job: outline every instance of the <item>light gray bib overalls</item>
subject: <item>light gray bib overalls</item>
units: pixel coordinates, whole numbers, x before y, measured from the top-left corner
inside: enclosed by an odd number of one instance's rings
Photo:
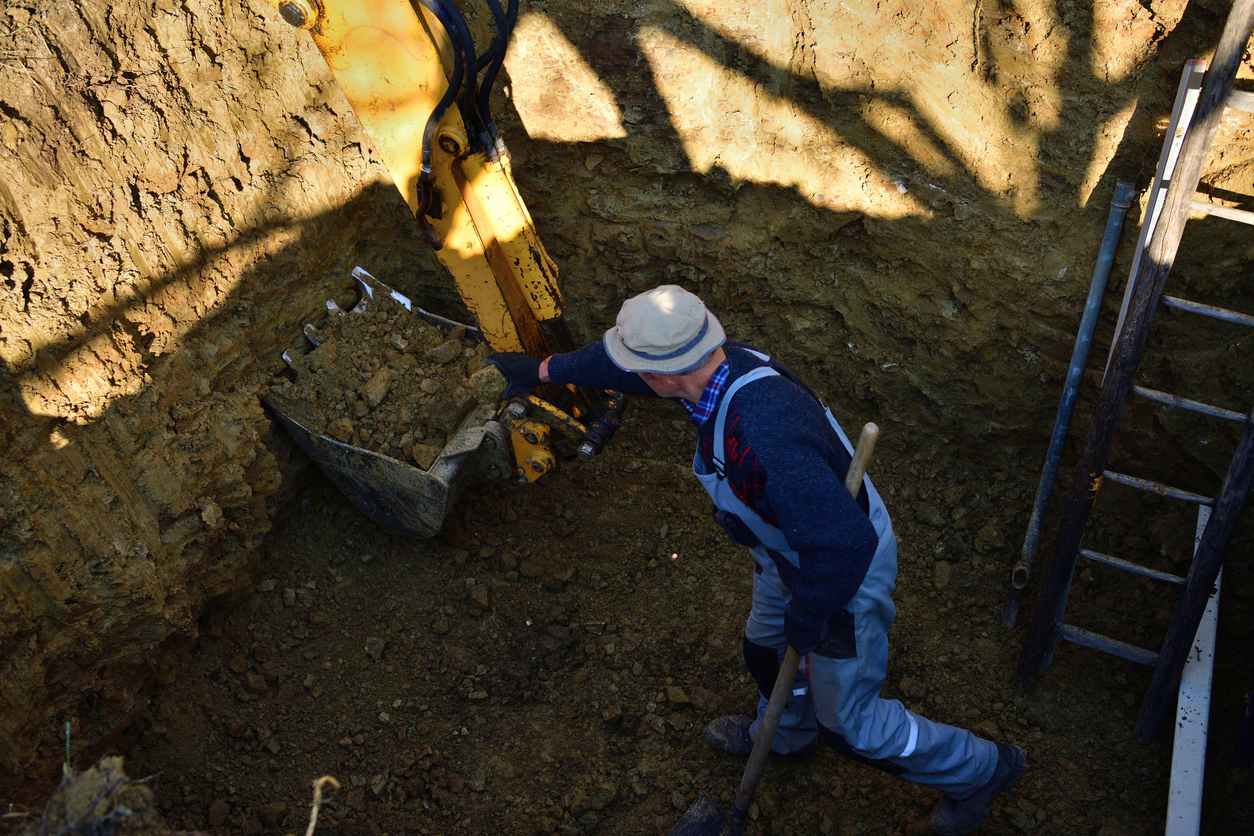
[[[962,797],[988,782],[997,763],[997,746],[964,730],[931,721],[905,708],[900,701],[879,698],[886,671],[888,649],[887,632],[896,614],[891,595],[895,585],[897,548],[889,516],[880,495],[866,477],[871,520],[880,542],[863,582],[845,610],[853,616],[857,654],[839,653],[849,658],[831,658],[822,645],[804,658],[771,748],[780,755],[800,751],[813,744],[820,733],[836,750],[911,780]],[[726,412],[740,388],[779,372],[762,365],[730,383],[714,416],[712,472],[696,454],[692,469],[719,510],[735,515],[755,533],[761,545],[750,549],[759,570],[754,575],[752,609],[745,627],[746,642],[776,651],[778,665],[785,652],[784,611],[792,597],[768,549],[798,568],[800,560],[780,529],[769,524],[736,496],[724,478]],[[825,409],[828,420],[851,456],[854,448],[830,411]],[[755,736],[768,698],[760,694],[759,718],[750,729]],[[765,362],[767,355],[750,351]]]

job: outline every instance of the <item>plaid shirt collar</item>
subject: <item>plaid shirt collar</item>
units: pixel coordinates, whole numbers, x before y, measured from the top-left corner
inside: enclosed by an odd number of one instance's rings
[[[679,399],[684,408],[689,412],[691,421],[698,426],[702,426],[713,414],[726,385],[730,372],[730,363],[725,359],[719,366],[711,377],[703,391],[700,400],[695,404],[686,399]]]

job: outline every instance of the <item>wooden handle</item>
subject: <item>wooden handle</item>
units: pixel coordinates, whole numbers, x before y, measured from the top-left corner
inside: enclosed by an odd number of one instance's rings
[[[744,772],[729,821],[736,821],[742,828],[744,815],[760,782],[785,704],[799,665],[800,653],[790,645],[786,651]],[[852,496],[856,499],[880,431],[876,424],[869,422],[863,428],[848,471],[845,485]]]
[[[871,455],[879,436],[879,428],[875,423],[869,422],[863,427],[848,470],[845,485],[850,494],[856,499],[860,490],[862,481],[870,461]]]

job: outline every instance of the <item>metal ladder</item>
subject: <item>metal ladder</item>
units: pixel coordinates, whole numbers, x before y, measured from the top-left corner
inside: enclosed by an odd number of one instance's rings
[[[1190,210],[1254,224],[1254,213],[1211,206],[1194,200],[1201,174],[1226,106],[1254,111],[1254,96],[1231,90],[1242,54],[1254,28],[1254,0],[1235,0],[1183,142],[1160,216],[1135,267],[1124,321],[1117,333],[1106,375],[1062,513],[1051,554],[1046,564],[1020,661],[1019,686],[1030,691],[1041,668],[1050,663],[1056,642],[1060,638],[1155,668],[1134,733],[1143,742],[1154,737],[1178,687],[1183,665],[1222,564],[1222,558],[1254,477],[1254,410],[1245,415],[1132,384],[1154,312],[1160,303],[1177,310],[1254,326],[1254,317],[1163,295],[1164,284],[1175,258]],[[1130,394],[1200,413],[1244,422],[1244,428],[1218,495],[1212,498],[1105,469],[1124,403]],[[1104,481],[1113,482],[1209,507],[1211,513],[1186,579],[1081,547],[1082,532]],[[1167,636],[1157,653],[1062,622],[1074,571],[1079,557],[1183,587]]]

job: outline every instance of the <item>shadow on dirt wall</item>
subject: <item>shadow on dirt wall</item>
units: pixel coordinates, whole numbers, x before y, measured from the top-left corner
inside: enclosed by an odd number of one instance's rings
[[[0,517],[0,544],[13,554],[52,553],[75,542],[86,573],[71,583],[98,585],[112,592],[92,601],[74,590],[52,595],[31,575],[13,581],[45,609],[29,627],[4,637],[0,658],[18,659],[18,649],[32,641],[53,644],[41,694],[61,711],[78,710],[79,741],[101,748],[117,743],[117,735],[142,708],[141,694],[157,679],[161,654],[151,648],[172,646],[188,634],[207,601],[234,591],[247,571],[248,556],[266,530],[277,485],[240,494],[221,484],[207,486],[226,524],[215,527],[198,522],[207,512],[196,502],[170,513],[151,510],[166,504],[156,495],[129,501],[130,479],[118,483],[156,441],[171,447],[152,453],[159,459],[183,451],[190,467],[205,450],[202,441],[185,436],[212,431],[211,418],[193,420],[207,411],[233,409],[260,381],[281,368],[279,353],[331,295],[348,287],[350,269],[357,263],[419,299],[438,290],[413,279],[411,264],[434,265],[430,254],[419,254],[420,236],[391,185],[378,183],[336,209],[310,220],[246,230],[225,246],[162,278],[153,289],[189,281],[211,261],[254,247],[259,238],[284,229],[297,236],[282,251],[247,270],[213,315],[193,327],[170,356],[142,358],[153,383],[140,393],[113,401],[104,413],[83,428],[29,413],[17,395],[13,369],[0,369],[5,396],[4,441],[25,463],[5,466],[11,497],[24,499],[28,510]],[[961,159],[904,93],[830,88],[786,71],[744,45],[721,36],[677,4],[671,8],[674,30],[687,43],[829,125],[881,168],[909,176],[919,168],[902,147],[859,116],[852,99],[883,97],[894,101],[961,172]],[[588,26],[564,31],[613,93],[619,109],[642,108],[647,118],[628,130],[647,130],[650,141],[665,142],[684,163],[675,177],[649,177],[663,184],[697,183],[710,201],[725,200],[738,189],[723,172],[693,172],[646,59],[635,45],[639,22],[623,17],[588,16]],[[158,532],[148,551],[183,554],[185,589],[162,624],[148,623],[124,581],[129,555],[113,553],[115,545],[78,536],[93,512],[104,518],[129,515],[132,530]],[[1092,156],[1093,136],[1077,136],[1066,120],[1041,135],[1042,188],[1074,193],[1077,187],[1056,173]],[[1118,176],[1150,176],[1157,149],[1143,147],[1152,123],[1163,116],[1169,101],[1141,102],[1102,184]],[[141,297],[98,318],[72,342],[44,348],[40,369],[50,373],[82,344],[126,325],[128,312],[148,302]],[[1075,67],[1088,65],[1094,16],[1087,5],[1076,11],[1060,3],[1057,14],[1070,26],[1068,61]],[[622,143],[558,144],[513,139],[517,113],[501,119],[507,140],[532,158],[617,149]],[[1218,36],[1220,20],[1194,3],[1159,52],[1170,50],[1173,39],[1210,44]],[[99,463],[105,449],[117,445],[114,415],[124,424],[144,420],[144,412],[167,416],[126,446],[120,475]],[[1133,78],[1112,86],[1092,76],[1059,92],[1065,101],[1099,87],[1113,112],[1136,97]],[[971,171],[966,171],[948,188],[981,203],[986,212],[1002,212],[1001,224],[1022,223],[997,205]],[[983,67],[984,81],[1005,93],[1007,111],[1023,120],[1023,96],[989,62]],[[796,211],[831,216],[793,188],[753,184]],[[248,335],[239,352],[210,355],[200,349],[226,327]],[[935,425],[944,421],[943,406],[903,378],[899,394],[924,401]],[[80,464],[68,464],[56,432],[87,450]],[[848,243],[872,270],[879,256],[854,235]],[[548,214],[560,225],[560,211],[550,206],[536,215],[543,239]],[[885,329],[909,341],[910,323],[896,325],[886,316]],[[646,262],[658,280],[674,280],[661,263]],[[824,377],[838,369],[831,359],[815,358]],[[269,479],[261,463],[243,478]],[[203,391],[187,386],[187,370],[204,383]],[[115,624],[119,609],[130,614],[120,635]],[[955,372],[955,377],[979,375],[979,364]],[[842,312],[813,301],[839,324]],[[520,188],[528,198],[528,174],[519,167]],[[13,729],[26,739],[39,733],[30,726]],[[86,625],[72,635],[57,635],[69,624]],[[727,302],[752,310],[750,303],[729,296]],[[693,248],[694,263],[701,263],[701,243]],[[444,304],[455,305],[455,297],[445,289]],[[614,310],[617,299],[605,298],[606,310]],[[85,506],[72,512],[58,502]],[[841,218],[832,226],[858,226]],[[553,252],[559,263],[572,253]],[[166,542],[168,531],[183,538]],[[135,520],[151,513],[151,524]]]
[[[460,316],[460,302],[435,271],[438,267],[390,182],[371,184],[346,203],[318,217],[247,228],[222,247],[204,249],[197,259],[161,277],[129,302],[98,311],[74,340],[47,345],[21,373],[0,363],[0,438],[9,454],[0,465],[0,555],[0,609],[5,627],[0,633],[0,762],[26,762],[42,737],[39,761],[15,775],[17,780],[55,772],[60,728],[70,720],[76,760],[84,761],[119,743],[118,736],[144,708],[142,696],[152,685],[178,675],[177,648],[195,634],[194,622],[206,608],[245,589],[283,489],[308,463],[263,412],[256,393],[282,367],[281,350],[300,339],[300,325],[319,316],[325,300],[352,292],[351,269],[359,263],[441,314]],[[24,375],[39,375],[41,386],[67,385],[66,374],[99,361],[89,346],[114,339],[144,351],[134,374],[147,380],[139,393],[114,398],[97,415],[80,423],[31,412],[18,389]],[[211,314],[186,332],[172,351],[157,357],[135,335],[151,317],[163,290],[205,282],[205,272],[250,262]],[[288,241],[280,250],[257,260],[258,252],[272,251],[275,236]]]

